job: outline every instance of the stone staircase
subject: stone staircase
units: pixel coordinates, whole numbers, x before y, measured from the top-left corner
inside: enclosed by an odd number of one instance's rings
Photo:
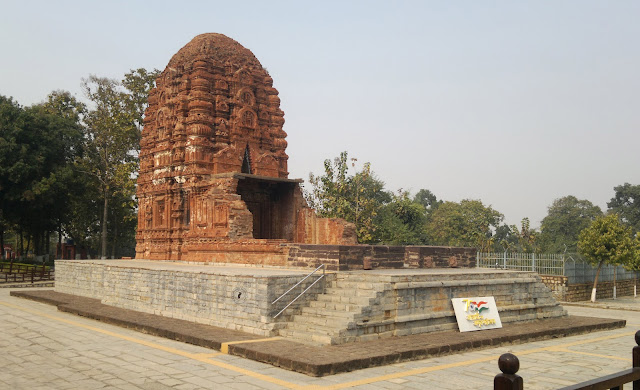
[[[338,273],[335,280],[331,282],[323,294],[319,294],[314,301],[309,302],[309,306],[301,308],[301,312],[293,317],[285,329],[280,330],[280,335],[312,344],[338,344],[342,342],[339,332],[347,330],[355,330],[357,322],[362,320],[363,315],[367,315],[383,287],[382,283],[368,283],[360,282],[358,277],[347,278],[347,274]]]
[[[534,320],[544,318],[565,316],[566,312],[557,303],[549,290],[535,273],[486,270],[457,270],[445,272],[399,272],[357,271],[336,273],[334,280],[328,284],[323,293],[318,295],[289,319],[285,327],[279,330],[280,335],[300,342],[317,345],[335,344],[376,339],[384,337],[457,329],[457,325],[450,298],[463,297],[494,296],[503,323]]]

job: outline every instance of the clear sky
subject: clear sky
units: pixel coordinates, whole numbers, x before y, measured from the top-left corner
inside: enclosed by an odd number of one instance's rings
[[[250,49],[270,72],[281,98],[286,121],[290,177],[308,178],[309,172],[322,173],[323,160],[346,150],[360,162],[368,161],[389,190],[427,188],[444,200],[479,199],[504,214],[508,223],[515,224],[527,216],[536,228],[554,199],[570,194],[604,207],[614,194],[613,187],[625,183],[640,184],[640,1],[329,1],[27,1],[0,0],[0,92],[27,106],[41,101],[54,89],[68,90],[82,98],[79,82],[90,74],[120,79],[128,70],[141,67],[164,69],[171,56],[196,35],[207,32],[223,33]]]

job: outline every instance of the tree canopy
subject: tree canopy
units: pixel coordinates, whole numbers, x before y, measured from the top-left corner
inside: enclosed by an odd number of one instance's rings
[[[382,206],[390,201],[391,196],[384,191],[384,183],[378,179],[372,171],[369,163],[365,163],[360,171],[355,171],[356,158],[349,160],[347,152],[343,152],[333,160],[326,159],[324,163],[325,173],[320,176],[310,175],[309,180],[313,189],[307,193],[307,199],[311,206],[315,208],[321,217],[342,218],[355,224],[358,240],[362,243],[374,243],[378,234],[376,221]]]
[[[640,185],[633,185],[626,183],[622,185],[614,187],[615,194],[614,196],[607,205],[611,210],[619,215],[624,223],[631,227],[634,232],[640,232]]]
[[[137,69],[126,74],[122,82],[92,75],[82,81],[83,90],[93,106],[85,113],[86,134],[84,140],[85,153],[80,163],[84,171],[96,179],[100,192],[102,203],[101,230],[101,255],[104,259],[107,254],[107,241],[109,228],[111,224],[114,253],[119,230],[124,231],[122,224],[135,225],[135,186],[133,179],[138,169],[137,153],[139,149],[140,134],[147,96],[159,71],[148,72],[144,69]]]
[[[456,202],[446,201],[437,207],[431,215],[426,225],[426,233],[430,244],[435,245],[460,246],[475,247],[484,251],[489,250],[492,243],[491,239],[493,232],[500,224],[505,217],[490,206],[486,206],[479,200],[465,199],[458,203]]]
[[[48,234],[58,229],[68,218],[69,209],[66,200],[74,190],[71,184],[76,176],[72,163],[81,152],[82,130],[72,114],[56,110],[51,104],[42,104],[23,108],[9,98],[0,97],[0,190],[1,238],[6,227],[13,227],[17,229],[21,238],[26,237],[28,243],[32,242],[35,255],[43,254],[48,248]],[[22,238],[18,249],[21,253],[25,250]],[[50,102],[62,95],[51,94]]]
[[[102,257],[106,255],[108,237],[111,242],[112,255],[116,255],[116,248],[133,251],[136,220],[135,175],[138,165],[137,155],[147,96],[159,72],[137,69],[127,73],[122,82],[90,75],[82,84],[89,104],[82,103],[66,91],[53,91],[43,103],[24,108],[10,98],[0,96],[0,248],[7,230],[13,230],[20,239],[17,250],[22,254],[32,249],[36,255],[48,251],[49,233],[56,231],[74,239],[76,243],[91,250],[100,245]],[[96,239],[99,233],[103,239]]]
[[[538,243],[539,233],[536,229],[531,228],[529,218],[526,217],[521,220],[521,226],[503,224],[497,227],[491,240],[492,242],[492,247],[494,251],[499,251],[524,252],[528,253],[535,252],[540,252],[540,248]]]
[[[594,265],[605,263],[615,265],[625,264],[633,253],[632,236],[631,229],[625,226],[621,223],[620,218],[617,214],[613,213],[608,215],[596,218],[590,225],[580,233],[578,245],[579,251]]]
[[[425,229],[425,225],[427,218],[424,205],[411,199],[408,192],[400,191],[396,194],[390,193],[391,200],[382,207],[376,220],[378,226],[376,233],[375,242],[393,245],[412,245],[425,244],[427,240]]]
[[[581,231],[586,228],[598,217],[603,215],[602,210],[587,200],[581,200],[571,195],[554,200],[549,207],[547,216],[542,220],[539,240],[540,246],[542,251],[552,253],[577,252],[577,247],[578,237]]]
[[[579,234],[578,249],[590,263],[597,267],[596,275],[593,287],[591,300],[595,302],[598,277],[601,269],[604,264],[618,265],[624,264],[628,264],[633,261],[635,254],[635,248],[632,239],[631,229],[621,223],[620,218],[617,214],[613,213],[605,216],[601,216],[597,218],[586,228]]]

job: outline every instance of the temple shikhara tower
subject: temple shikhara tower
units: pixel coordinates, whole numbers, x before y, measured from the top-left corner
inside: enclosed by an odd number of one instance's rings
[[[209,33],[197,36],[173,56],[156,81],[156,86],[150,93],[142,132],[138,186],[139,211],[136,256],[141,259],[235,262],[252,262],[252,256],[257,261],[277,264],[283,253],[283,243],[336,244],[355,244],[354,226],[342,220],[317,218],[304,199],[299,184],[302,180],[288,178],[284,117],[277,91],[273,86],[273,80],[250,50],[222,34]]]

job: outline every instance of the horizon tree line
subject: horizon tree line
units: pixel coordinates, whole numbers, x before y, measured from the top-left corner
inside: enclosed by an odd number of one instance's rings
[[[86,101],[79,100],[66,91],[54,91],[41,103],[26,107],[21,106],[11,98],[0,95],[0,248],[8,240],[15,242],[20,253],[32,251],[36,256],[51,252],[52,235],[56,235],[58,243],[67,236],[94,256],[110,257],[131,256],[134,252],[137,221],[137,201],[135,197],[135,180],[138,168],[139,142],[148,95],[160,71],[141,69],[128,71],[121,81],[91,75],[81,81]],[[634,238],[640,230],[640,185],[625,184],[616,186],[606,213],[589,201],[570,195],[553,200],[539,230],[531,228],[529,218],[524,218],[519,226],[506,224],[502,213],[476,199],[465,199],[459,202],[441,200],[428,189],[421,189],[414,194],[404,190],[388,191],[367,162],[356,170],[356,160],[345,151],[335,158],[325,160],[323,174],[309,176],[309,189],[304,193],[308,202],[322,217],[340,217],[355,224],[359,243],[397,245],[435,245],[476,247],[480,251],[560,252],[578,252],[579,234],[606,214],[616,213],[621,223],[629,228]]]

